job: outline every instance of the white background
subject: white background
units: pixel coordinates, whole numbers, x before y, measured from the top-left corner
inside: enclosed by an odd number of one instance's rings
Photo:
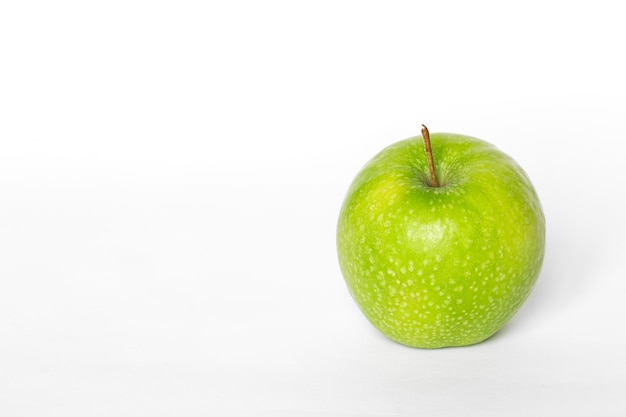
[[[7,1],[0,4],[0,415],[13,417],[168,416],[626,416],[626,266],[626,176],[623,162],[626,149],[626,30],[619,2],[589,1],[462,2],[270,1],[61,1],[55,2]],[[494,338],[473,347],[432,350],[407,349],[384,338],[364,319],[346,290],[335,256],[335,225],[344,194],[358,169],[384,146],[419,133],[421,122],[434,131],[462,133],[487,140],[514,157],[532,178],[543,203],[548,226],[546,259],[538,284],[522,310]]]

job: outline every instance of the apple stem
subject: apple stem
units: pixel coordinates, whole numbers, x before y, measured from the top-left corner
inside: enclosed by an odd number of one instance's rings
[[[422,128],[421,132],[424,139],[425,150],[428,162],[430,172],[431,182],[431,187],[439,187],[439,185],[435,170],[429,133],[428,128],[422,124]]]

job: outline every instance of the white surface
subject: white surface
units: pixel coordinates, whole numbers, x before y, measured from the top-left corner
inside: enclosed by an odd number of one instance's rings
[[[0,415],[37,417],[142,416],[626,416],[626,319],[625,210],[626,65],[623,50],[626,29],[617,2],[413,2],[77,2],[3,2],[0,8]],[[469,134],[490,141],[515,158],[531,176],[544,205],[548,228],[546,263],[534,292],[519,314],[493,339],[472,347],[428,351],[405,348],[381,337],[363,318],[345,288],[335,256],[335,222],[344,193],[360,166],[387,144],[418,134],[422,122],[432,130]]]

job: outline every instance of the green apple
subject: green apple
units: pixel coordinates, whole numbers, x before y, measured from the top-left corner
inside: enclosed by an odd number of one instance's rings
[[[398,142],[384,149],[364,166],[351,184],[340,212],[337,230],[337,240],[339,263],[350,293],[368,320],[388,338],[409,346],[427,348],[470,345],[483,341],[499,330],[516,312],[527,298],[540,272],[544,256],[545,222],[539,199],[527,175],[513,159],[485,141],[457,134],[437,133],[430,135],[424,126],[423,135]]]

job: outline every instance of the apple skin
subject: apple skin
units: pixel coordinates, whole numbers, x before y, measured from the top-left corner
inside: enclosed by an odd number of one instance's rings
[[[545,220],[539,199],[527,175],[514,160],[487,142],[474,138],[455,134],[433,133],[430,137],[440,187],[431,187],[423,138],[415,137],[398,142],[383,150],[363,167],[351,184],[340,212],[337,230],[337,244],[339,263],[349,291],[368,320],[387,337],[404,345],[422,348],[434,348],[469,345],[481,342],[494,334],[516,313],[531,292],[542,267],[545,242]]]

